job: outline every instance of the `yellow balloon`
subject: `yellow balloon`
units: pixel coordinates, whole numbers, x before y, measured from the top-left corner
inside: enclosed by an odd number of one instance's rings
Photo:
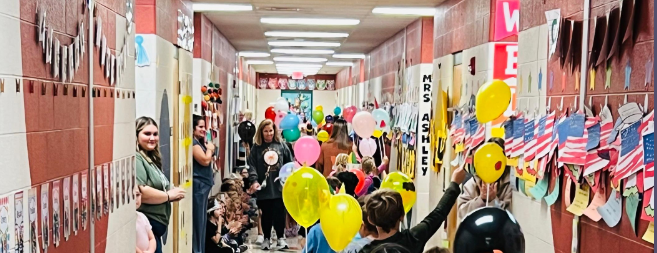
[[[498,144],[492,143],[486,143],[477,150],[474,155],[474,162],[475,170],[479,178],[484,182],[489,184],[497,181],[501,177],[505,170],[507,160],[503,150]]]
[[[320,225],[329,245],[333,250],[338,252],[346,248],[348,244],[352,241],[354,237],[361,227],[362,221],[362,210],[357,200],[352,196],[345,194],[338,194],[330,197],[327,205],[320,211]]]
[[[204,98],[205,101],[210,101],[210,95],[205,95]]]
[[[315,110],[319,111],[323,111],[323,106],[321,105],[319,105],[315,107]]]
[[[400,193],[402,198],[405,212],[408,213],[415,203],[417,198],[414,183],[412,179],[404,173],[398,172],[392,172],[385,178],[381,185],[381,189],[390,189]]]
[[[329,135],[327,131],[323,130],[321,130],[317,135],[317,139],[322,142],[324,142],[328,140],[329,140]]]
[[[483,124],[491,121],[501,116],[508,107],[511,101],[511,91],[508,85],[504,81],[498,80],[493,80],[493,81],[486,83],[479,88],[476,98],[476,116],[478,121]]]
[[[310,167],[301,167],[290,175],[286,181],[282,192],[284,204],[288,212],[296,222],[302,226],[307,228],[315,223],[319,219],[321,206],[329,201],[330,193],[328,184],[325,178],[317,170]]]
[[[380,130],[375,130],[372,135],[373,137],[378,138],[382,136],[383,132]]]

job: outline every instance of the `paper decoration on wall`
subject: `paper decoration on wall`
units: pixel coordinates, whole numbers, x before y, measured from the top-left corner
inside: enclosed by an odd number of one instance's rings
[[[179,9],[178,11],[178,15],[177,19],[178,23],[177,38],[177,45],[186,50],[193,53],[194,43],[194,26],[192,18],[186,15]]]
[[[568,51],[570,47],[571,36],[572,32],[573,24],[572,20],[562,19],[561,22],[560,32],[559,39],[556,52],[558,57],[559,57],[561,70],[566,65],[566,61],[568,58]]]
[[[537,141],[536,134],[537,130],[535,120],[531,119],[526,119],[524,126],[524,136],[522,141],[525,143],[524,148],[523,155],[526,164],[533,161],[536,155]]]
[[[316,85],[315,79],[307,79],[306,82],[307,85],[309,90],[314,90]]]
[[[75,236],[76,234],[77,236],[79,229],[79,218],[80,214],[79,201],[79,173],[78,175],[77,173],[73,175],[72,184],[72,199],[73,203],[72,208],[72,228]]]
[[[9,225],[9,212],[10,212],[9,208],[10,204],[8,195],[0,198],[0,252],[8,252],[10,247],[9,246],[10,242],[12,239],[10,234]]]
[[[70,234],[70,229],[71,225],[70,222],[71,218],[70,213],[71,209],[70,208],[70,177],[66,177],[63,181],[63,202],[64,210],[63,221],[63,225],[64,235],[65,241],[68,241]]]
[[[619,160],[615,170],[612,174],[613,175],[612,180],[616,185],[619,180],[624,179],[644,168],[643,161],[643,148],[641,145],[642,141],[638,131],[641,122],[637,121],[625,129],[622,129],[620,133],[621,137],[621,144]]]
[[[611,11],[607,15],[607,29],[603,43],[602,50],[600,56],[598,60],[598,66],[604,61],[611,59],[615,52],[612,49],[616,35],[619,29],[620,20],[620,11],[618,7],[613,7]]]
[[[630,86],[630,77],[632,70],[632,69],[630,65],[630,61],[629,60],[626,62],[625,69],[625,73],[624,88],[625,90],[629,90]]]
[[[654,222],[654,197],[653,190],[654,192],[654,187],[645,191],[643,197],[643,201],[641,207],[641,219],[649,221]]]
[[[622,203],[620,195],[615,189],[613,189],[610,197],[605,204],[597,209],[600,214],[605,222],[609,227],[614,227],[617,225],[621,218],[622,207],[621,204]]]
[[[134,24],[134,0],[127,0],[126,3],[126,17],[125,15],[126,21],[126,28],[129,34],[131,33],[133,24]]]
[[[96,212],[95,214],[97,219],[100,220],[103,214],[103,181],[102,166],[96,166],[95,171],[96,172],[95,177],[96,195],[94,196],[96,204],[95,210]]]
[[[335,80],[326,80],[327,85],[327,89],[330,90],[335,90]]]
[[[60,73],[59,74],[60,59],[59,61],[60,55],[60,42],[56,37],[53,46],[53,57],[52,62],[53,76],[54,78],[58,78]]]
[[[588,205],[589,201],[589,197],[590,191],[589,186],[585,184],[583,184],[578,187],[577,188],[575,195],[575,197],[572,203],[566,210],[570,212],[577,216],[581,216],[586,209]],[[565,194],[570,194],[567,192],[565,192]]]
[[[327,80],[317,80],[317,89],[320,90],[325,90],[327,87],[326,82],[327,84]]]
[[[606,196],[605,189],[604,187],[599,187],[595,193],[593,198],[591,202],[584,212],[582,213],[591,219],[596,222],[603,218],[602,217],[598,211],[598,208],[604,205]]]
[[[40,252],[39,247],[38,235],[39,233],[37,218],[37,212],[38,206],[37,201],[37,188],[36,187],[29,189],[28,198],[28,208],[29,230],[29,243],[30,253],[36,253]]]
[[[14,223],[15,221],[14,227],[15,249],[17,253],[24,253],[24,217],[25,213],[23,209],[24,194],[22,191],[14,194]],[[5,238],[8,240],[10,238]]]
[[[115,202],[115,207],[117,211],[120,206],[120,190],[119,192],[120,186],[120,166],[122,161],[120,160],[118,161],[114,161],[114,166],[111,167],[112,181],[113,188],[112,191],[112,200],[114,204]]]
[[[607,58],[608,60],[612,58],[616,54],[620,55],[620,50],[623,39],[628,29],[628,25],[631,17],[633,14],[633,0],[628,0],[626,1],[621,1],[620,14],[618,21],[615,25],[616,29],[616,33],[615,34],[610,52]]]
[[[518,77],[518,92],[519,94],[522,93],[523,89],[523,78],[522,74],[519,74]],[[466,85],[465,85],[463,86],[468,86]],[[462,94],[464,93],[463,91]]]
[[[284,78],[279,78],[278,83],[279,81],[278,87],[279,85],[280,89],[288,89],[288,79]]]
[[[647,88],[652,82],[653,80],[652,74],[653,76],[653,63],[651,59],[648,59],[645,66],[646,74],[644,83]],[[654,57],[649,57],[652,58]]]
[[[87,171],[83,171],[81,175],[81,183],[80,185],[81,189],[80,194],[81,192],[81,202],[80,217],[83,230],[87,231],[88,217],[89,219],[88,208],[88,203],[94,203],[90,201],[88,201],[88,173]]]
[[[549,79],[549,90],[552,90],[554,82],[554,73],[551,69]]]
[[[649,242],[653,244],[654,244],[654,222],[650,222],[650,223],[647,229],[642,238],[642,240]]]
[[[543,178],[539,180],[537,184],[529,190],[532,196],[536,199],[540,201],[545,195],[547,193],[548,187],[548,177],[543,177]]]
[[[46,64],[50,64],[52,63],[53,47],[53,34],[54,32],[52,27],[48,29],[48,35],[46,39],[46,43],[44,44],[46,49]]]
[[[57,180],[52,183],[52,200],[53,222],[52,232],[53,244],[56,248],[59,246],[61,237],[60,230],[61,232],[60,226],[61,228],[60,199],[61,195],[60,190],[60,182],[61,181]]]
[[[109,164],[107,163],[102,165],[103,173],[103,212],[105,215],[109,215],[109,168]]]
[[[596,70],[592,68],[590,71],[589,78],[589,88],[590,90],[594,90],[595,88],[595,84]]]
[[[595,30],[594,28],[593,41],[589,61],[588,63],[591,69],[595,71],[601,62],[598,61],[603,45],[607,28],[607,18],[603,16],[595,18],[594,22]]]
[[[580,66],[581,62],[582,47],[580,46],[582,43],[583,25],[583,21],[572,21],[572,26],[571,39],[569,45],[567,54],[566,65],[570,64],[570,70],[572,74]]]
[[[121,204],[124,205],[125,205],[127,200],[126,199],[126,165],[124,160],[121,165]]]
[[[297,80],[292,79],[288,79],[288,88],[291,90],[293,90],[297,88],[296,81]]]
[[[524,150],[524,119],[525,118],[519,117],[513,121],[513,146],[511,152],[511,157],[516,157],[521,156]]]
[[[268,84],[268,88],[271,89],[278,89],[278,85],[277,78],[269,78]]]
[[[581,72],[577,71],[575,73],[575,91],[579,91],[580,83],[580,73]]]
[[[639,204],[639,195],[638,193],[634,193],[629,195],[626,199],[626,213],[631,224],[632,228],[634,234],[636,234],[636,220],[637,212]]]
[[[50,204],[49,191],[49,183],[44,183],[46,184],[41,185],[41,214],[41,227],[42,225],[41,236],[42,240],[43,250],[47,252],[47,249],[50,243],[50,237],[51,239],[50,230],[50,221],[49,208]]]
[[[305,90],[306,88],[306,80],[302,79],[298,80],[297,79],[296,85],[297,83],[297,89],[301,90]]]

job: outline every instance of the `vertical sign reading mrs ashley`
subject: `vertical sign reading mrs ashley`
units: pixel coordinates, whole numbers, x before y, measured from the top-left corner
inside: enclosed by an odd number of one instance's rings
[[[425,176],[431,165],[430,136],[429,136],[431,120],[432,94],[432,65],[428,64],[427,66],[423,65],[421,70],[422,76],[420,91],[420,100],[418,104],[419,121],[418,138],[420,141],[418,148],[419,152],[419,164],[422,172],[422,176]]]

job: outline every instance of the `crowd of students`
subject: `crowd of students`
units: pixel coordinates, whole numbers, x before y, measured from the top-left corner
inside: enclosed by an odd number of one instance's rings
[[[259,125],[248,156],[247,165],[241,172],[223,180],[218,195],[203,198],[203,229],[194,228],[195,235],[194,246],[195,251],[213,253],[239,253],[247,251],[247,231],[257,227],[258,235],[256,242],[264,250],[272,250],[272,227],[276,231],[276,249],[289,249],[286,238],[297,237],[301,248],[306,252],[330,253],[335,251],[330,248],[318,222],[305,230],[300,228],[286,212],[282,199],[283,184],[279,181],[279,171],[283,165],[295,161],[292,146],[281,137],[276,125],[270,120],[265,120]],[[463,167],[456,168],[451,176],[451,182],[437,206],[423,220],[413,227],[399,230],[405,214],[401,195],[395,191],[380,188],[388,163],[388,157],[383,157],[378,167],[372,157],[362,157],[359,168],[365,176],[363,187],[357,193],[358,177],[347,169],[353,144],[348,132],[346,121],[337,118],[329,140],[321,145],[320,158],[315,166],[326,178],[333,192],[341,191],[357,199],[362,209],[362,223],[359,231],[343,252],[410,252],[414,253],[423,252],[426,244],[447,218],[450,211],[459,198],[459,215],[483,205],[484,194],[490,194],[500,207],[505,208],[510,202],[508,180],[493,185],[493,189],[483,187],[476,178],[467,182],[463,195],[460,186],[466,180],[466,173]],[[161,171],[161,161],[158,148],[157,126],[152,119],[140,118],[137,122],[137,178],[139,185],[135,190],[138,196],[137,209],[137,253],[161,253],[161,237],[165,233],[171,211],[170,203],[184,198],[185,191],[171,186]],[[200,134],[195,134],[195,150],[198,145],[198,157],[211,157],[215,147],[204,143]],[[204,121],[195,119],[194,129],[203,130]],[[194,201],[194,223],[198,222],[198,201]],[[435,248],[427,252],[447,252],[447,249]],[[503,141],[489,140],[503,146]],[[203,159],[198,166],[207,167]],[[196,165],[194,174],[197,185]]]

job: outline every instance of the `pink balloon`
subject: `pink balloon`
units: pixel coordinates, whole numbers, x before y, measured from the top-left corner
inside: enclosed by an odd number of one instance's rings
[[[376,122],[370,112],[364,111],[359,112],[353,117],[352,124],[354,131],[362,138],[368,138],[372,135],[374,131],[376,126]]]
[[[368,138],[361,140],[359,144],[359,149],[360,153],[364,156],[370,156],[370,157],[374,155],[377,149],[376,141],[371,138]]]
[[[279,111],[276,113],[276,117],[274,122],[276,125],[276,126],[280,128],[280,123],[287,114],[287,112]]]
[[[294,146],[295,157],[299,163],[305,166],[309,166],[315,163],[319,157],[320,151],[320,146],[317,140],[310,136],[304,136],[297,140]]]
[[[343,116],[347,122],[351,123],[355,114],[356,114],[356,107],[354,106],[348,106],[350,107],[346,107],[343,112]]]

